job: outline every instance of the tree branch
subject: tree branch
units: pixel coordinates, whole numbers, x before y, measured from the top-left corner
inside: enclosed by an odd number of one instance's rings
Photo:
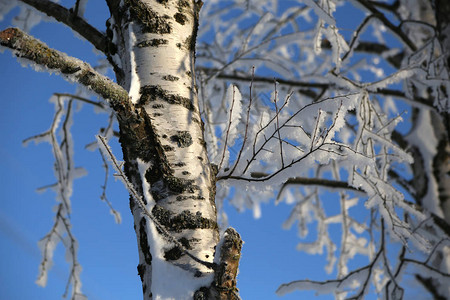
[[[81,18],[77,16],[74,12],[58,4],[48,0],[19,0],[26,4],[31,6],[41,12],[68,26],[73,30],[78,33],[92,44],[96,48],[102,52],[106,54],[107,47],[108,43],[106,36],[101,32]]]
[[[365,9],[371,13],[378,19],[388,28],[402,40],[412,51],[416,51],[417,49],[416,45],[412,42],[409,38],[399,27],[394,25],[386,16],[377,9],[369,2],[365,0],[357,0],[358,3],[362,5]]]
[[[12,49],[17,57],[23,58],[29,60],[33,63],[48,68],[48,71],[56,71],[62,73],[64,78],[81,84],[93,91],[107,101],[117,114],[118,119],[128,119],[134,112],[127,91],[107,77],[97,72],[88,64],[76,58],[69,56],[62,52],[50,48],[42,42],[31,36],[16,28],[9,28],[0,32],[0,45]]]
[[[335,86],[333,84],[312,82],[296,80],[290,80],[279,78],[259,76],[252,76],[242,75],[238,73],[226,74],[228,73],[218,73],[215,78],[226,80],[239,81],[243,82],[264,83],[273,84],[274,81],[281,85],[292,87],[305,88],[318,88],[323,89]],[[371,94],[379,94],[379,95],[396,97],[411,101],[412,103],[416,103],[420,105],[423,105],[431,109],[435,109],[432,103],[428,100],[424,98],[416,97],[413,99],[409,98],[403,91],[392,89],[383,88],[376,91],[370,91]],[[219,71],[218,69],[209,68],[205,67],[200,67],[197,69],[206,73],[206,74],[210,74]],[[310,91],[305,93],[309,95],[316,94]]]
[[[329,180],[321,178],[315,178],[297,177],[293,177],[295,178],[290,178],[284,183],[283,188],[287,185],[295,184],[302,185],[312,185],[325,187],[332,188],[337,188],[361,192],[365,192],[361,190],[354,187],[343,181]]]
[[[220,253],[220,261],[215,270],[215,275],[212,288],[219,295],[215,295],[214,299],[227,300],[236,300],[240,299],[238,293],[236,276],[237,277],[239,262],[241,255],[241,251],[243,242],[240,236],[234,228],[228,228],[225,232],[221,246]]]

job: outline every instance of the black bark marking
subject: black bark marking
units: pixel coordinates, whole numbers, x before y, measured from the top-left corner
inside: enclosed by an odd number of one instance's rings
[[[183,148],[191,146],[193,143],[192,137],[190,133],[187,131],[177,131],[176,135],[171,136],[171,139],[172,141],[177,143],[178,145],[178,147]]]
[[[148,243],[146,227],[146,221],[145,217],[142,217],[140,221],[139,236],[139,240],[141,251],[144,255],[144,259],[147,265],[151,265],[152,261],[152,257],[150,252],[150,248]]]
[[[200,190],[199,186],[193,184],[194,181],[186,179],[180,178],[170,175],[165,175],[161,178],[158,178],[156,182],[152,183],[151,192],[153,199],[157,202],[172,195],[179,195],[185,193],[193,194],[197,191]]]
[[[195,108],[191,101],[191,99],[177,95],[171,94],[168,93],[164,90],[158,85],[146,85],[140,89],[141,97],[138,104],[142,105],[150,101],[154,101],[158,99],[168,102],[170,104],[176,104],[181,105],[191,111],[195,111]]]
[[[216,206],[215,204],[216,186],[218,170],[218,166],[214,164],[211,164],[211,181],[209,189],[209,199],[212,206],[213,207],[214,207],[216,214],[217,212]]]
[[[207,145],[205,140],[204,139],[200,139],[200,137],[198,142],[206,149],[206,147]]]
[[[193,14],[193,12],[190,6],[190,2],[185,0],[178,0],[176,6],[177,4],[177,8],[178,12],[174,15],[175,20],[182,25],[186,25],[185,24],[188,19],[186,15],[187,14],[192,16]]]
[[[195,51],[197,36],[199,24],[199,16],[200,10],[203,4],[204,3],[200,0],[194,2],[194,22],[193,35],[191,39],[190,48],[189,48],[193,53],[194,54],[193,56],[195,60]]]
[[[169,230],[172,231],[180,232],[185,229],[218,229],[218,226],[216,222],[210,219],[202,217],[202,213],[198,211],[194,214],[187,210],[184,211],[177,215],[173,216],[174,214],[168,210],[156,204],[152,209],[152,213],[158,221],[162,225]]]
[[[141,176],[135,159],[139,158],[146,162],[152,162],[152,167],[147,170],[145,174],[145,178],[152,186],[163,178],[163,175],[169,175],[173,173],[163,149],[159,141],[158,136],[153,127],[149,118],[143,109],[136,109],[138,117],[134,120],[119,120],[120,130],[120,136],[119,140],[122,146],[124,159],[126,163],[124,169],[125,173],[141,196],[143,194],[142,187]],[[132,212],[135,200],[130,198],[130,206]],[[146,203],[145,197],[143,200]]]
[[[144,282],[144,276],[146,269],[146,268],[145,264],[138,264],[137,268],[138,272],[139,277],[140,275],[141,282]]]
[[[126,5],[128,5],[131,17],[133,20],[137,20],[141,27],[143,32],[148,33],[166,34],[170,34],[172,30],[170,22],[167,20],[171,18],[167,15],[161,16],[159,15],[149,7],[140,0],[126,0]]]
[[[183,10],[183,8],[189,8],[190,6],[190,5],[189,1],[183,0],[179,0],[177,4],[178,10],[180,12],[184,11]]]
[[[178,260],[183,254],[183,252],[179,247],[176,246],[166,251],[165,250],[164,257],[167,261],[175,260]]]
[[[191,35],[187,37],[184,41],[184,45],[185,49],[187,49],[191,51],[195,51],[195,42],[196,44],[195,40],[192,39],[196,37],[194,37]]]
[[[180,194],[184,192],[194,193],[195,191],[200,189],[198,186],[193,184],[194,180],[192,180],[180,178],[173,176],[167,176],[163,179],[167,185],[167,186],[171,191],[177,193],[175,194]]]
[[[202,196],[196,195],[190,195],[188,196],[184,195],[180,195],[176,197],[177,202],[178,201],[191,200],[203,200],[206,199]]]
[[[144,283],[142,287],[143,289],[143,294],[145,294],[147,289],[147,285],[145,284]]]
[[[186,165],[186,163],[182,162],[177,162],[179,163],[175,163],[174,166],[178,167],[182,167]]]
[[[157,47],[161,45],[165,45],[168,44],[168,40],[164,39],[152,39],[150,40],[144,41],[137,44],[136,46],[140,48],[149,47]]]
[[[191,244],[190,246],[190,242],[187,238],[183,237],[179,239],[179,242],[188,250],[192,249]],[[193,238],[192,240],[198,241],[197,239]]]
[[[179,79],[179,77],[170,75],[166,75],[162,77],[163,80],[170,81],[178,81]]]
[[[108,57],[108,62],[109,60],[112,65],[114,70],[114,72],[119,73],[117,72],[123,73],[123,72],[116,64],[112,62],[111,56],[115,55],[116,54],[118,49],[116,44],[113,43],[114,31],[113,33],[112,26],[109,18],[106,22],[106,32],[107,40],[106,49],[106,53]],[[122,76],[123,74],[119,75]]]
[[[169,250],[165,251],[165,252],[164,256],[167,261],[173,260],[177,260],[178,259],[184,254],[182,249],[180,249],[177,245]],[[188,250],[192,249],[190,242],[187,238],[183,237],[178,240],[181,244],[182,244],[184,248]]]
[[[179,24],[184,25],[185,25],[186,21],[187,21],[187,17],[183,14],[178,12],[174,16],[174,18]]]
[[[165,151],[169,152],[170,151],[174,151],[174,147],[173,147],[169,145],[163,145],[164,152]]]

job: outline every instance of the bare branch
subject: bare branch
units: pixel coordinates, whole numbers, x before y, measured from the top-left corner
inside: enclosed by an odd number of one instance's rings
[[[82,102],[87,103],[100,108],[105,109],[105,104],[99,101],[94,101],[74,94],[66,93],[54,93],[55,96],[68,97],[73,98],[71,99],[77,100]]]
[[[366,9],[371,13],[396,35],[413,51],[414,51],[418,50],[416,46],[411,40],[399,27],[394,25],[386,16],[373,6],[372,4],[365,0],[357,0],[358,4],[359,3]]]
[[[106,36],[101,32],[81,18],[77,16],[77,12],[73,12],[70,10],[58,4],[48,0],[20,0],[20,1],[33,7],[43,13],[66,25],[79,34],[92,44],[97,49],[106,54],[107,46],[108,42]]]
[[[282,189],[286,187],[288,185],[306,185],[319,186],[331,188],[337,188],[349,190],[354,191],[363,192],[363,191],[354,187],[349,185],[347,182],[341,181],[331,180],[320,178],[316,178],[296,177],[292,177],[294,178],[289,178],[284,184]]]

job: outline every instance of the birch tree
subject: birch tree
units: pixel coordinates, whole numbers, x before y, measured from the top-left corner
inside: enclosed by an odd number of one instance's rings
[[[239,299],[236,277],[242,242],[238,233],[232,228],[226,229],[227,219],[222,207],[227,200],[238,209],[252,209],[259,218],[261,204],[270,201],[292,204],[292,212],[282,226],[289,228],[296,223],[301,238],[308,237],[313,226],[318,233],[315,242],[300,242],[297,249],[312,254],[326,253],[325,271],[335,274],[336,279],[321,281],[298,279],[281,285],[277,291],[279,296],[297,290],[315,290],[319,293],[331,293],[338,299],[361,299],[373,291],[382,299],[402,299],[408,292],[408,282],[414,280],[437,300],[449,298],[450,267],[449,263],[450,131],[449,71],[450,5],[445,0],[348,1],[330,0],[276,1],[200,1],[142,0],[106,0],[111,15],[105,34],[91,26],[83,17],[86,1],[73,1],[72,9],[48,0],[0,1],[0,12],[5,15],[15,4],[23,7],[15,22],[22,29],[8,28],[0,32],[0,43],[22,60],[59,75],[88,89],[104,100],[98,102],[87,97],[85,92],[54,95],[55,117],[49,130],[26,141],[48,141],[54,150],[56,185],[50,187],[56,192],[58,204],[53,227],[40,243],[43,255],[38,283],[45,284],[55,245],[62,240],[71,257],[70,290],[72,299],[82,299],[80,267],[77,257],[77,242],[71,231],[70,202],[73,181],[83,170],[74,167],[70,127],[74,102],[81,101],[108,112],[112,117],[90,148],[99,148],[129,192],[139,252],[138,270],[142,282],[144,299]],[[43,16],[68,26],[104,54],[105,64],[95,68],[80,60],[53,49],[26,33]],[[118,160],[107,143],[117,137],[121,143],[124,163]],[[325,211],[331,190],[340,206],[339,213],[331,215]],[[351,12],[355,28],[347,29],[339,10]],[[364,257],[367,263],[352,269],[349,265],[356,256]],[[354,208],[363,205],[366,209],[366,218],[354,215]],[[331,226],[340,225],[341,237],[331,235]],[[103,75],[105,68],[113,68],[115,79]],[[119,222],[121,215],[111,207],[111,211]]]

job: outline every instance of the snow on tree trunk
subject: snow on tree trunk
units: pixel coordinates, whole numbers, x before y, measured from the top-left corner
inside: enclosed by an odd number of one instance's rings
[[[120,136],[125,162],[125,172],[130,180],[142,195],[147,209],[172,237],[169,237],[155,226],[152,220],[146,217],[131,198],[130,207],[134,216],[139,252],[138,272],[142,280],[144,299],[192,299],[196,290],[207,286],[212,282],[214,274],[212,265],[219,238],[215,202],[215,176],[207,157],[194,77],[194,52],[200,5],[192,1],[125,0],[120,3],[109,3],[112,15],[109,25],[109,33],[117,48],[117,55],[113,56],[121,70],[116,70],[118,81],[127,89],[139,117],[135,120],[119,120]],[[173,236],[185,249],[169,241]]]
[[[239,299],[236,280],[242,242],[238,233],[232,228],[225,230],[220,242],[215,201],[216,171],[209,162],[203,136],[203,125],[200,114],[194,73],[195,45],[201,1],[172,0],[106,0],[112,15],[108,23],[106,37],[79,17],[74,18],[71,11],[53,2],[30,1],[26,3],[66,24],[96,45],[97,49],[104,51],[115,72],[118,85],[105,76],[96,71],[88,64],[48,46],[17,28],[9,28],[0,32],[0,44],[14,51],[16,56],[50,72],[58,72],[67,80],[74,81],[90,89],[107,101],[117,117],[124,160],[124,171],[111,152],[104,137],[99,137],[100,145],[112,161],[116,170],[130,192],[130,207],[133,214],[138,243],[139,259],[138,272],[142,280],[144,299]]]

